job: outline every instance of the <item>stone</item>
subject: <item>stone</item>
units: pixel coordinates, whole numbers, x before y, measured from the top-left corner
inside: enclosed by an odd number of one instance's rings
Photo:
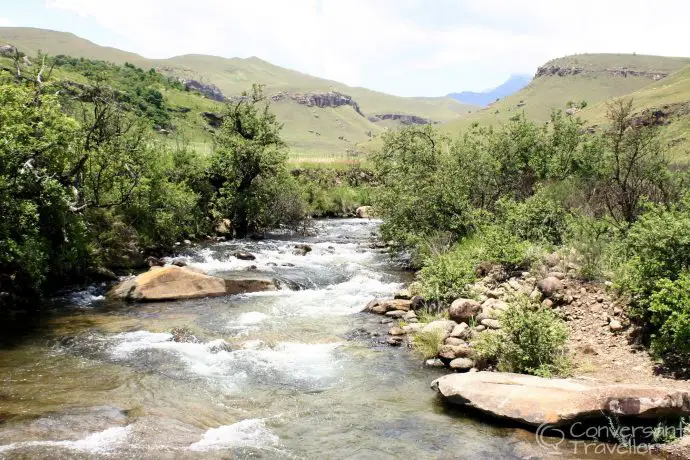
[[[450,360],[463,357],[467,357],[471,355],[472,349],[468,346],[464,344],[462,345],[451,345],[443,344],[439,349],[438,357]]]
[[[469,326],[465,323],[461,323],[456,326],[455,326],[451,332],[450,336],[453,337],[459,338],[463,340],[467,340],[469,337],[469,330],[470,330]]]
[[[435,368],[441,368],[445,367],[445,365],[442,360],[435,358],[431,358],[433,359],[427,359],[424,364],[425,366]]]
[[[409,321],[413,319],[417,319],[416,313],[412,310],[410,310],[405,313],[403,317],[404,320]]]
[[[244,251],[239,251],[234,253],[234,257],[241,260],[255,260],[256,256],[248,252]]]
[[[617,320],[613,319],[614,320],[611,320],[609,324],[609,328],[611,332],[618,332],[624,329],[624,328],[621,322]]]
[[[131,301],[159,301],[187,299],[220,296],[226,295],[225,279],[200,273],[187,267],[168,266],[166,267],[154,267],[149,271],[119,283],[109,292],[109,296],[113,298]]]
[[[218,272],[216,275],[224,280],[226,293],[228,295],[242,294],[246,293],[270,291],[277,291],[281,285],[286,285],[292,289],[296,290],[295,286],[282,282],[268,274],[263,273],[239,271]]]
[[[482,325],[490,329],[500,329],[501,327],[499,320],[495,319],[485,319],[481,321],[481,325]]]
[[[489,309],[501,311],[506,311],[509,306],[505,301],[497,299],[491,298],[485,301],[482,305],[483,309],[489,308]]]
[[[401,336],[390,336],[392,337],[388,337],[386,341],[388,345],[395,346],[400,346],[403,342],[403,337]]]
[[[469,321],[481,312],[481,303],[471,299],[460,298],[453,301],[449,309],[449,318],[459,323]]]
[[[411,301],[402,299],[392,299],[388,300],[376,299],[368,303],[368,305],[365,307],[365,311],[378,314],[385,314],[390,311],[398,310],[405,311],[409,311],[410,309]]]
[[[179,267],[183,267],[187,266],[187,262],[184,259],[178,258],[172,260],[171,264]]]
[[[686,391],[639,385],[609,384],[595,380],[551,379],[527,375],[493,372],[477,372],[447,375],[433,381],[431,387],[450,403],[475,409],[491,416],[535,427],[545,424],[560,426],[584,420],[606,417],[626,417],[648,419],[680,417],[690,415],[690,394]]]
[[[485,326],[480,324],[473,329],[477,332],[482,332],[486,330],[488,328]]]
[[[563,291],[563,285],[562,281],[555,277],[546,277],[537,282],[537,287],[542,293],[545,297],[549,298],[553,297]]]
[[[405,316],[406,312],[402,310],[394,310],[386,312],[386,316],[393,318],[402,318]]]
[[[550,299],[546,299],[542,301],[542,306],[546,307],[547,308],[551,308],[554,306],[554,302]]]
[[[293,247],[295,248],[292,254],[304,256],[311,252],[312,250],[311,246],[304,244],[298,244]]]
[[[519,281],[513,278],[511,278],[507,283],[510,288],[515,291],[518,291],[518,293],[521,289],[521,285]]]
[[[165,265],[165,264],[162,260],[158,258],[153,256],[150,256],[145,259],[146,264],[150,267],[161,267]]]
[[[369,219],[374,217],[374,210],[372,206],[361,206],[356,209],[355,213],[356,217],[361,218],[369,218]]]
[[[399,336],[404,335],[407,333],[401,328],[396,326],[389,329],[388,334],[392,336]]]
[[[421,328],[422,332],[430,332],[436,330],[441,330],[450,333],[456,325],[455,321],[445,320],[436,320],[438,321],[433,321],[426,324]]]
[[[534,302],[541,302],[542,300],[542,293],[538,289],[534,289],[529,295],[529,299]]]
[[[423,326],[423,324],[417,323],[411,323],[409,324],[401,327],[406,333],[415,333],[421,330]]]
[[[549,272],[547,275],[547,277],[553,277],[558,279],[561,280],[565,279],[566,275],[564,273],[560,272]]]
[[[456,358],[449,363],[449,368],[459,371],[468,371],[474,367],[474,360],[467,358]]]
[[[447,345],[458,346],[465,345],[466,343],[462,339],[454,337],[451,336],[446,339],[444,343]]]

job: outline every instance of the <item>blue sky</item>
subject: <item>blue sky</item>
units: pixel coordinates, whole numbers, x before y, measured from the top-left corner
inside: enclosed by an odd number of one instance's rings
[[[576,53],[611,52],[690,56],[690,42],[686,36],[690,5],[687,0],[577,0],[180,0],[0,0],[0,25],[41,27],[71,32],[102,45],[112,46],[153,58],[160,58],[189,53],[211,54],[228,57],[258,56],[275,64],[349,84],[406,96],[434,96],[465,90],[481,90],[498,85],[514,73],[533,74],[537,67],[552,58]]]

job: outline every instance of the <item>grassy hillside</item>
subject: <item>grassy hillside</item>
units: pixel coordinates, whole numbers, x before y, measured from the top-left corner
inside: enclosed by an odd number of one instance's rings
[[[397,114],[414,115],[435,122],[448,122],[467,115],[474,107],[459,103],[450,98],[413,98],[399,97],[358,87],[350,87],[341,83],[316,77],[274,65],[255,57],[231,59],[204,55],[186,55],[165,59],[148,59],[136,54],[98,45],[69,33],[29,28],[0,28],[0,43],[11,43],[31,56],[40,50],[51,55],[66,55],[107,61],[119,64],[130,63],[145,69],[154,68],[167,75],[214,84],[227,96],[239,95],[254,83],[264,84],[268,95],[279,92],[298,93],[337,91],[353,98],[361,110],[362,115],[356,113],[351,106],[324,108],[310,107],[288,100],[276,103],[275,108],[280,120],[285,123],[284,136],[297,157],[311,158],[324,156],[339,158],[352,156],[357,144],[365,141],[386,129],[397,127],[400,123],[388,120],[372,122],[367,117],[383,114]],[[191,121],[183,135],[197,145],[203,147],[208,145],[208,136]],[[211,110],[215,104],[194,102],[195,110]],[[172,100],[183,96],[171,95]]]
[[[655,112],[659,121],[662,141],[669,146],[672,157],[675,162],[686,164],[690,164],[690,65],[661,80],[651,83],[643,88],[625,95],[621,98],[632,99],[635,111],[641,114],[645,112]],[[599,126],[606,124],[607,102],[602,102],[586,108],[578,115],[590,125]]]
[[[690,63],[690,58],[686,58],[617,54],[584,54],[552,60],[540,68],[535,79],[524,89],[462,119],[446,123],[443,128],[446,132],[453,133],[466,128],[475,122],[482,124],[495,124],[507,121],[514,115],[524,112],[529,119],[537,121],[547,121],[553,108],[565,109],[569,101],[580,103],[585,100],[588,106],[599,104],[611,98],[619,97],[636,91],[651,84],[658,78],[679,70]]]

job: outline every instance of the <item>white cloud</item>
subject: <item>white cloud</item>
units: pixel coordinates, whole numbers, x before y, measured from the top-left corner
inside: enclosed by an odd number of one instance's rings
[[[0,17],[0,27],[9,27],[13,25],[11,21],[9,19]]]
[[[438,0],[431,2],[420,0],[195,0],[120,0],[116,1],[68,0],[45,0],[48,7],[70,11],[91,19],[121,37],[120,42],[104,44],[126,48],[149,57],[165,57],[188,53],[199,53],[245,57],[255,55],[274,63],[319,76],[405,95],[428,95],[493,86],[513,72],[534,72],[537,66],[551,58],[582,52],[628,52],[690,56],[690,42],[685,38],[686,22],[690,14],[690,3],[684,0],[580,0],[576,2],[545,0]]]

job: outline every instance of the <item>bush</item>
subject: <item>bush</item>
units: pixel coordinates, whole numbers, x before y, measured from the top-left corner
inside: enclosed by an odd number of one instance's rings
[[[503,225],[513,234],[524,240],[540,243],[546,243],[554,245],[561,245],[566,227],[566,211],[561,204],[541,193],[537,194],[520,203],[510,200],[504,200],[499,203],[499,212],[502,216]]]
[[[673,281],[666,279],[658,280],[654,291],[649,300],[650,323],[657,330],[652,335],[651,340],[652,350],[657,354],[672,352],[683,354],[690,353],[690,276],[689,272],[684,272],[679,278]]]
[[[477,279],[476,270],[481,262],[489,262],[501,265],[511,271],[529,266],[533,258],[533,246],[511,234],[504,228],[497,226],[486,226],[479,232],[471,237],[466,238],[448,251],[430,257],[418,274],[420,293],[428,299],[449,301],[458,297],[470,295],[469,285]]]
[[[584,280],[601,280],[612,275],[624,261],[622,242],[619,232],[608,221],[581,215],[572,215],[567,218],[567,230],[564,236],[564,242],[567,247],[574,250],[574,261],[578,268],[578,276]]]
[[[497,363],[499,371],[524,373],[548,377],[556,375],[568,375],[571,364],[566,352],[565,344],[568,338],[567,325],[550,309],[530,304],[525,300],[520,303],[511,305],[500,317],[502,328],[495,333],[482,333],[474,344],[478,358]]]
[[[435,328],[428,331],[420,331],[415,334],[412,342],[414,349],[426,359],[435,357],[438,355],[441,346],[446,335],[446,330],[439,328]]]

